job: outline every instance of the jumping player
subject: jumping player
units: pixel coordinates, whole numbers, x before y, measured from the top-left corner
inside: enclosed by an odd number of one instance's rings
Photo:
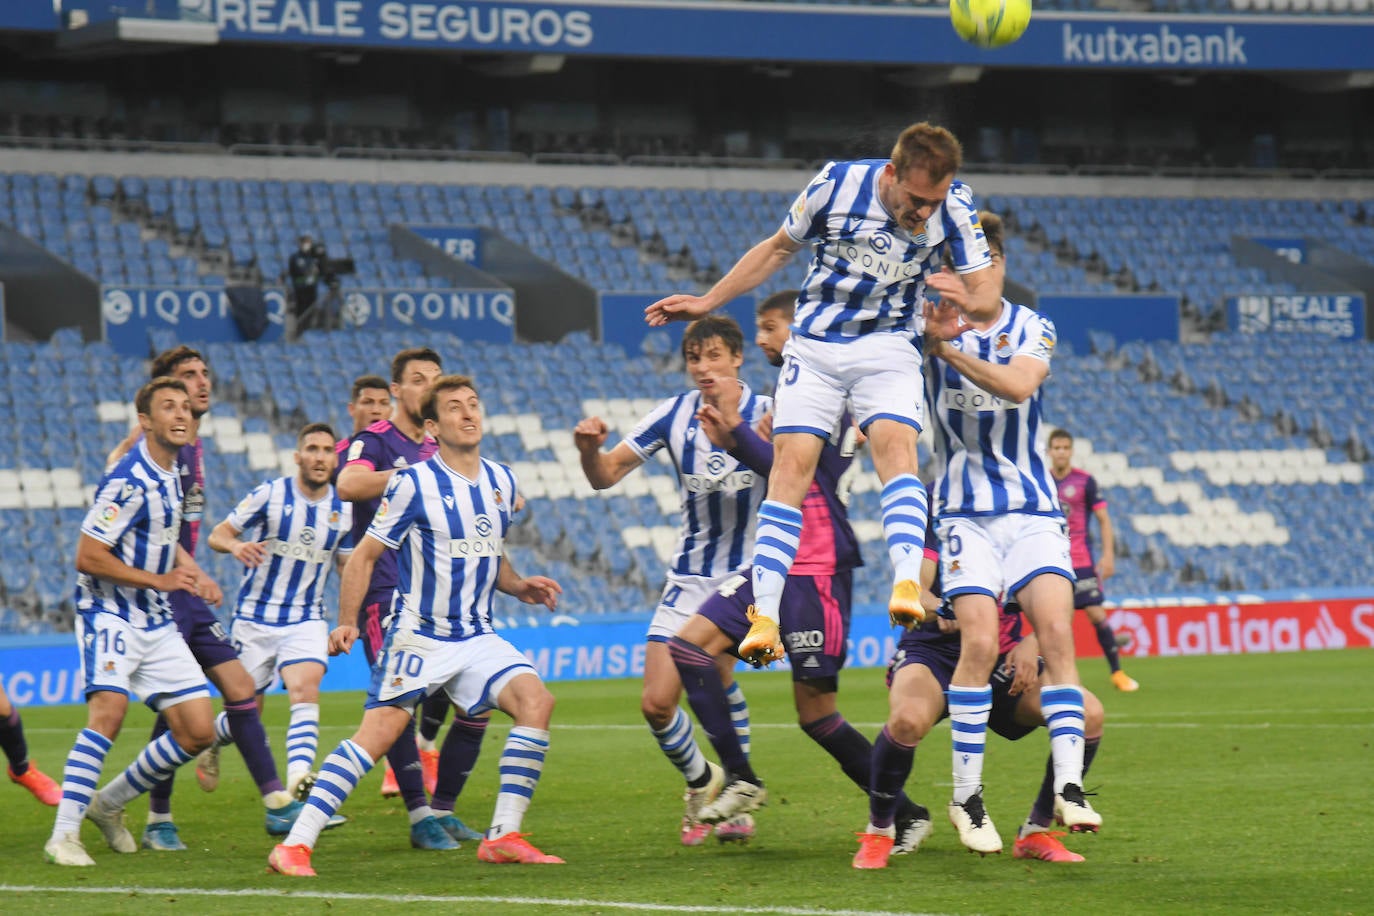
[[[924,488],[917,476],[916,441],[923,424],[920,307],[924,288],[964,290],[969,314],[996,315],[999,293],[990,279],[990,259],[969,186],[955,179],[963,150],[950,131],[924,122],[906,128],[896,141],[890,159],[829,162],[797,198],[779,230],[746,253],[704,296],[672,295],[650,305],[645,312],[650,325],[707,313],[764,282],[806,244],[815,253],[800,296],[778,383],[774,438],[775,460],[766,501],[760,506],[752,570],[757,615],[739,650],[745,659],[766,663],[783,655],[779,634],[779,603],[800,537],[803,505],[823,447],[848,405],[869,441],[875,467],[882,484],[882,522],[894,573],[889,609],[894,624],[914,625],[924,619],[918,584],[922,537],[927,511]],[[940,273],[941,256],[949,252],[959,276]]]

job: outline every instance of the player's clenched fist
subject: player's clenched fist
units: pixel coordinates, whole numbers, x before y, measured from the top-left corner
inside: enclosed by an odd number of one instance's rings
[[[584,452],[595,450],[599,450],[606,440],[609,432],[609,427],[601,418],[593,416],[584,419],[577,424],[573,431],[574,443],[578,449]]]

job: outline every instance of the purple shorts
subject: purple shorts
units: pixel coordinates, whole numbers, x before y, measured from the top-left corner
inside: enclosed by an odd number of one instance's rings
[[[943,634],[920,628],[904,633],[888,669],[887,680],[890,687],[896,672],[907,665],[921,664],[929,669],[943,691],[947,691],[960,656],[960,640],[958,634]],[[1008,740],[1016,740],[1036,730],[1040,725],[1027,726],[1016,722],[1015,712],[1021,698],[1008,694],[1012,678],[1005,668],[1006,655],[998,657],[991,679],[992,703],[988,726],[993,732]],[[942,712],[941,719],[948,716],[948,707]]]
[[[852,600],[852,570],[842,570],[828,576],[791,575],[787,577],[780,605],[780,633],[788,655],[794,681],[837,677],[846,659]],[[747,609],[754,601],[751,577],[741,574],[747,580],[730,594],[715,593],[697,610],[733,640],[732,655],[748,631]]]
[[[1093,606],[1101,606],[1105,598],[1096,571],[1092,566],[1074,568],[1076,579],[1074,585],[1074,609],[1080,609]]]
[[[215,612],[199,596],[184,590],[170,592],[169,601],[177,627],[200,667],[207,671],[221,664],[238,658],[238,652]]]

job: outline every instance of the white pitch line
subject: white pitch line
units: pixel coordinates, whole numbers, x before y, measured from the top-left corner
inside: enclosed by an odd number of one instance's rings
[[[51,887],[28,885],[0,885],[0,893],[69,893],[93,895],[166,895],[235,898],[306,899],[368,901],[391,903],[430,903],[451,904],[468,903],[560,907],[596,907],[631,911],[717,914],[755,914],[759,916],[939,916],[939,914],[920,914],[904,911],[844,910],[780,906],[756,907],[735,905],[721,906],[662,904],[584,899],[465,895],[399,895],[356,893],[329,891],[292,891],[268,889],[215,889],[159,887]]]

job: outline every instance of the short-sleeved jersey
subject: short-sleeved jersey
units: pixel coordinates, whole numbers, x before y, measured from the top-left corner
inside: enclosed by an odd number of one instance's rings
[[[510,467],[483,458],[477,479],[470,480],[453,470],[438,455],[393,475],[366,534],[396,552],[399,576],[393,607],[394,613],[419,618],[419,632],[437,639],[457,641],[492,631],[491,611],[516,495],[516,481]]]
[[[143,439],[108,470],[99,483],[94,504],[82,523],[81,532],[110,547],[115,556],[130,567],[161,575],[173,570],[180,531],[183,496],[177,472],[158,467],[149,454]],[[173,621],[167,594],[154,589],[125,586],[82,573],[77,578],[76,609],[112,613],[143,629],[155,629]]]
[[[405,435],[388,420],[380,420],[354,436],[348,447],[345,467],[358,465],[374,471],[407,468],[426,460],[437,451],[437,442],[427,435],[420,443]],[[376,562],[369,591],[386,591],[397,585],[397,558],[388,552]],[[353,505],[353,543],[358,544],[370,525],[381,499],[357,500]]]
[[[178,542],[190,555],[194,556],[199,538],[199,533],[206,506],[205,489],[204,455],[202,441],[198,438],[179,449],[177,456],[177,468],[183,495],[182,510],[182,524]]]
[[[1067,522],[1070,545],[1071,562],[1076,569],[1094,566],[1094,556],[1090,539],[1091,524],[1095,511],[1108,505],[1100,495],[1095,477],[1080,469],[1072,468],[1063,479],[1056,478],[1058,497]]]
[[[887,160],[831,161],[798,196],[781,227],[797,243],[814,243],[814,256],[800,293],[792,327],[795,333],[818,339],[847,341],[876,331],[917,331],[925,277],[940,271],[943,252],[950,251],[956,271],[966,273],[989,266],[991,257],[969,185],[954,180],[947,195],[920,232],[913,236],[895,221],[880,199],[878,182]]]
[[[236,506],[226,519],[245,539],[262,543],[268,557],[256,568],[244,568],[234,617],[272,626],[292,624],[325,617],[322,602],[325,584],[336,553],[351,543],[352,505],[340,499],[331,485],[322,497],[312,502],[301,491],[295,477],[282,477],[259,485]]]
[[[646,460],[665,447],[679,479],[682,513],[678,548],[669,568],[676,575],[693,575],[713,578],[746,568],[753,554],[753,522],[766,491],[766,479],[743,465],[723,449],[714,445],[695,419],[702,402],[700,391],[694,390],[661,402],[636,425],[624,441],[639,458]],[[754,426],[771,408],[772,398],[755,394],[743,383],[738,412],[744,421]]]
[[[1061,516],[1057,493],[1040,437],[1042,423],[1042,394],[1039,389],[1023,403],[1013,403],[981,389],[942,360],[934,359],[927,375],[926,391],[930,416],[934,418],[936,493],[940,516],[984,516],[1010,513]],[[1021,355],[1049,362],[1057,338],[1053,322],[1032,310],[1003,300],[1002,314],[988,330],[970,329],[949,344],[981,360],[1004,365]]]

